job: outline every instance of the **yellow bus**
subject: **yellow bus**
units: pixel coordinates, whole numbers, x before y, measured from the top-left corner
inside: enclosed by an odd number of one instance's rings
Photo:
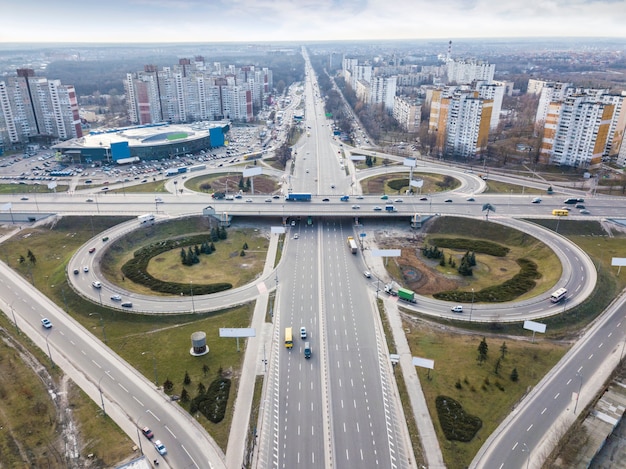
[[[562,209],[555,209],[552,211],[552,215],[557,216],[568,216],[569,212],[568,210]]]
[[[288,348],[292,348],[293,346],[292,331],[292,327],[287,327],[285,330],[285,347]]]

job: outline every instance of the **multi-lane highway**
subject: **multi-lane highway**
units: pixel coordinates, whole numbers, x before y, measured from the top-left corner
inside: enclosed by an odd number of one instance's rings
[[[376,196],[359,196],[358,178],[392,170],[384,167],[355,174],[345,171],[346,162],[327,125],[321,103],[314,95],[310,67],[304,97],[309,135],[298,145],[295,169],[285,181],[289,189],[314,194],[309,203],[284,202],[282,198],[266,201],[268,196],[249,196],[250,200],[216,201],[188,191],[160,196],[164,203],[155,203],[154,195],[110,194],[91,197],[79,194],[38,195],[36,200],[19,200],[13,195],[0,195],[0,202],[11,201],[13,211],[70,214],[125,214],[155,213],[159,219],[200,212],[209,205],[216,211],[251,217],[273,217],[277,224],[295,218],[296,225],[287,227],[288,240],[278,274],[280,279],[267,390],[262,402],[277,402],[277,406],[263,406],[259,467],[409,467],[410,449],[407,445],[398,403],[392,397],[393,379],[389,369],[388,355],[373,298],[373,288],[366,290],[362,259],[347,249],[346,238],[368,229],[353,227],[356,217],[403,217],[445,214],[474,217],[484,217],[483,203],[491,203],[498,210],[488,218],[539,236],[553,248],[563,263],[562,285],[571,292],[566,308],[583,300],[595,285],[595,270],[588,257],[556,234],[514,219],[551,216],[551,209],[562,207],[563,195],[543,196],[541,204],[532,204],[530,195],[480,194],[485,183],[475,175],[421,162],[418,171],[454,174],[462,183],[454,194],[403,196],[393,213],[373,210],[392,202]],[[1,284],[4,310],[12,306],[20,322],[24,320],[52,355],[59,355],[75,370],[77,382],[84,381],[94,400],[112,403],[112,411],[126,414],[133,425],[124,428],[133,436],[136,424],[149,425],[164,435],[173,467],[221,467],[223,454],[208,442],[207,434],[162,397],[146,379],[137,375],[55,306],[35,294],[32,288],[7,272]],[[625,325],[623,309],[616,309],[569,356],[494,435],[474,463],[474,467],[523,467],[524,463],[539,461],[538,450],[557,418],[572,411],[572,395],[593,381],[593,372],[617,353]],[[105,235],[111,240],[133,229],[144,229],[134,220],[98,235],[74,255],[69,264],[69,276],[77,291],[97,302],[114,306],[109,296],[120,293],[133,302],[133,310],[163,312],[199,311],[220,308],[258,296],[256,284],[208,297],[154,300],[150,297],[132,294],[104,281],[97,266]],[[473,320],[517,320],[544,317],[547,312],[560,312],[543,297],[511,305],[472,305]],[[599,196],[585,202],[592,215],[573,213],[576,218],[624,217],[623,201]],[[451,315],[448,304],[421,298],[416,308],[436,315]],[[31,326],[38,323],[44,310],[55,325],[50,334]],[[294,327],[294,347],[289,350],[284,346],[284,327]],[[311,343],[312,358],[303,357],[304,341]],[[307,339],[299,338],[300,326],[307,327]],[[91,287],[95,280],[104,282],[101,290]],[[349,203],[338,200],[343,193],[351,196]],[[269,283],[274,271],[257,281]],[[306,222],[307,216],[314,216],[312,226]],[[25,301],[33,295],[38,303]]]

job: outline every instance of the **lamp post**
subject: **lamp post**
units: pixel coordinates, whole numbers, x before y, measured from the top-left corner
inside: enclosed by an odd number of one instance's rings
[[[104,402],[102,389],[101,386],[101,382],[102,378],[106,375],[107,372],[104,372],[106,373],[102,375],[98,382],[98,387],[100,395],[101,400],[101,404],[104,417],[105,416],[106,416],[105,406]]]
[[[470,310],[469,322],[471,323],[472,319],[473,308],[474,300],[474,288],[472,288],[472,300]]]
[[[141,436],[139,430],[140,427],[139,422],[143,415],[142,415],[136,419],[136,428],[138,439],[140,450],[142,456],[144,455],[142,445],[142,441]]]
[[[583,378],[582,374],[577,372],[576,375],[579,379],[579,388],[576,399],[574,411],[574,414],[576,414],[577,407],[581,390],[582,386],[582,382]]]
[[[193,283],[190,279],[190,289],[191,295],[192,309],[192,313],[195,313],[195,307],[193,291]]]
[[[142,352],[142,355],[148,354],[148,353],[152,354],[153,362],[153,366],[155,378],[155,384],[158,388],[158,378],[157,371],[156,358],[155,354],[151,351],[146,351]]]
[[[12,315],[16,329],[18,334],[20,333],[20,330],[17,324],[17,323],[13,306],[12,307],[12,302],[10,306],[12,314]]]
[[[51,350],[50,350],[48,338],[49,338],[49,334],[48,332],[45,336],[46,344],[49,356],[50,361],[51,363],[51,367],[54,368],[55,366],[51,353]]]
[[[93,312],[95,313],[89,313],[89,316],[98,315],[99,317],[101,328],[102,328],[103,338],[105,345],[107,342],[105,328],[103,320],[101,313],[97,312]]]
[[[529,467],[530,455],[530,451],[526,443],[523,443],[523,447],[526,448],[521,450],[528,453],[527,460],[526,469],[530,468]]]

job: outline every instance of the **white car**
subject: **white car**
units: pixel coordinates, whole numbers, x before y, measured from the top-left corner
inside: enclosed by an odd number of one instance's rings
[[[354,205],[353,204],[352,209],[360,209],[360,206],[358,205]]]
[[[248,203],[252,203],[253,202],[252,199],[246,199],[246,201],[244,202]]]
[[[93,281],[92,284],[93,287],[99,289],[103,286],[102,285],[100,281]]]
[[[159,453],[159,454],[163,456],[164,455],[167,453],[167,450],[165,446],[160,440],[156,440],[154,443],[155,447]]]
[[[300,335],[302,339],[306,339],[307,337],[307,332],[305,327],[303,325],[300,329]]]
[[[47,318],[43,318],[41,321],[43,327],[47,329],[48,329],[52,328],[52,324],[50,320]]]
[[[371,272],[367,271],[364,271],[364,276],[367,278],[371,278]]]
[[[110,296],[111,300],[116,301],[121,301],[122,299],[122,297],[121,296],[116,294],[117,295]]]
[[[458,313],[462,313],[463,311],[463,307],[461,305],[457,305],[451,308],[452,313],[453,312]]]
[[[299,239],[299,235],[300,234],[296,233],[293,238],[295,239]]]

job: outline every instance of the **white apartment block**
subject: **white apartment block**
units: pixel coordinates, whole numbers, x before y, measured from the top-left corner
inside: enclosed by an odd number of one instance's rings
[[[157,70],[155,66],[147,65],[142,73],[128,74],[124,83],[126,91],[129,120],[135,124],[143,124],[161,122],[170,122],[174,123],[224,119],[227,115],[229,119],[248,122],[252,120],[254,105],[261,107],[265,94],[273,88],[272,71],[266,68],[223,66],[217,62],[208,67],[202,57],[196,57],[193,62],[187,59],[181,59],[179,64]]]
[[[418,132],[421,120],[421,104],[416,100],[411,100],[405,97],[396,96],[394,99],[393,114],[392,112],[394,118],[405,131],[411,133],[416,133]]]
[[[480,98],[488,99],[493,101],[492,111],[490,125],[490,130],[495,130],[499,123],[500,113],[502,108],[502,104],[505,91],[505,87],[494,83],[492,84],[481,84],[477,87]]]
[[[448,60],[446,63],[446,73],[448,83],[465,84],[469,84],[475,81],[484,81],[488,83],[492,83],[495,73],[495,64],[490,64],[486,62],[471,60]]]
[[[367,101],[371,104],[383,104],[386,110],[390,112],[392,111],[394,104],[394,100],[396,93],[397,76],[388,77],[376,76],[371,79],[370,84],[370,94]]]
[[[0,144],[5,148],[16,148],[21,145],[27,144],[32,137],[43,136],[53,140],[66,140],[82,136],[82,131],[76,93],[73,86],[61,84],[60,80],[49,80],[43,77],[36,77],[33,70],[27,69],[19,69],[15,77],[10,77],[5,81],[0,81]]]
[[[599,166],[610,138],[609,134],[612,117],[615,112],[615,105],[590,100],[586,95],[574,95],[566,97],[563,101],[550,103],[545,123],[540,156],[540,160],[545,163],[582,168],[594,168]]]

